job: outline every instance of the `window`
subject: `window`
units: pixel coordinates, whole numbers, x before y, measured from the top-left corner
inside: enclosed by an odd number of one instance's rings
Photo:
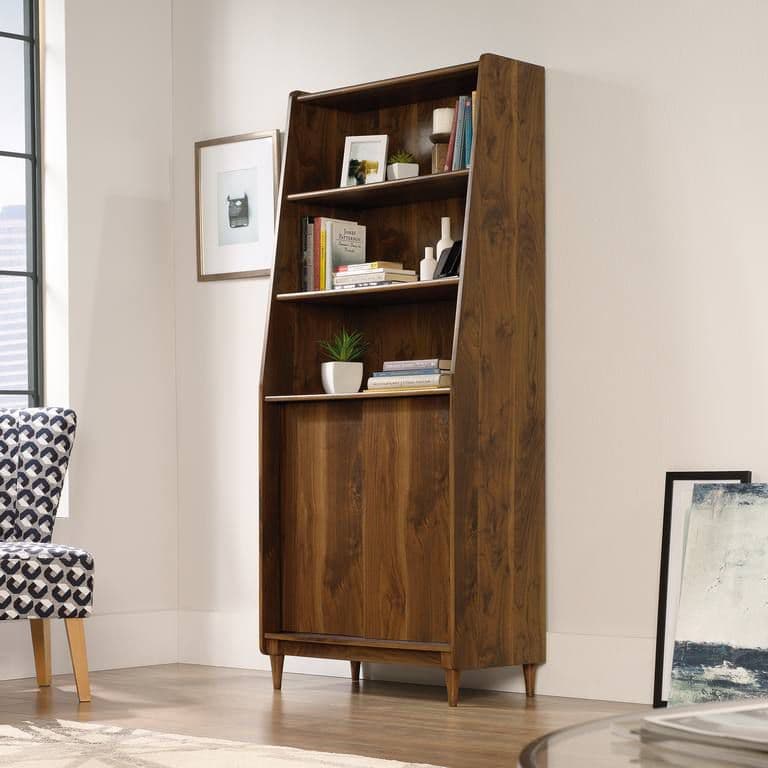
[[[21,407],[40,404],[42,395],[42,368],[40,166],[39,74],[37,0],[0,0],[0,407]]]

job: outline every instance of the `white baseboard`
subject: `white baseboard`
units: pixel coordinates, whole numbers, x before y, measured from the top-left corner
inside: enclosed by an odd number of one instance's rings
[[[179,611],[179,662],[193,664],[250,669],[269,670],[270,666],[268,658],[260,653],[258,616],[256,612],[240,613],[229,613],[214,611],[183,611]],[[286,657],[284,671],[289,672],[340,677],[348,677],[350,673],[349,662],[299,657]]]
[[[537,677],[537,692],[546,695],[638,703],[651,703],[655,645],[654,638],[611,637],[550,633],[548,637],[548,662],[540,667]],[[195,611],[181,611],[179,615],[179,661],[184,663],[266,670],[270,669],[268,659],[259,652],[258,617],[253,613],[230,613]],[[468,688],[515,692],[525,691],[520,668],[497,668],[464,672],[460,683]],[[444,686],[443,673],[437,669],[405,665],[365,664],[365,676],[374,679]],[[350,673],[348,662],[287,656],[284,671],[347,678]]]
[[[144,666],[176,662],[178,657],[177,640],[178,627],[177,612],[173,611],[137,613],[96,614],[86,621],[86,637],[90,670]],[[0,621],[0,679],[14,679],[34,676],[34,665],[28,620]],[[52,665],[54,674],[72,673],[63,620],[51,620]]]
[[[549,633],[547,656],[549,661],[538,669],[536,691],[542,695],[647,704],[652,702],[655,649],[655,640],[651,638],[612,637]],[[525,692],[521,668],[495,668],[463,672],[461,676],[461,686],[469,688],[513,692]],[[444,676],[441,670],[400,665],[366,664],[365,675],[374,679],[437,685],[444,685]]]

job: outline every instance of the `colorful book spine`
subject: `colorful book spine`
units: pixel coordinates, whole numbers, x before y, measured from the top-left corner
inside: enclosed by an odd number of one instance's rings
[[[464,167],[469,169],[471,158],[471,154],[473,135],[472,106],[471,97],[468,97],[465,106],[465,134],[464,157]]]
[[[457,123],[452,168],[454,171],[463,169],[464,153],[464,142],[465,138],[464,134],[465,108],[466,96],[460,96],[459,98]]]
[[[314,290],[321,290],[321,262],[320,247],[321,243],[322,217],[315,217],[313,224],[313,282]]]
[[[320,229],[320,283],[319,290],[325,290],[329,287],[326,282],[326,277],[327,241],[327,232],[325,224],[326,219],[323,219],[323,223]]]
[[[443,169],[444,171],[448,171],[452,170],[452,166],[456,137],[458,114],[458,99],[454,110],[454,114],[447,152],[445,162]]]

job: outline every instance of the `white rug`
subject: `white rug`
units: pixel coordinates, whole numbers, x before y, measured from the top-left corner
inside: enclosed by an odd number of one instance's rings
[[[314,752],[278,746],[268,746],[105,725],[57,720],[49,722],[28,722],[14,726],[0,724],[0,767],[6,768],[116,768],[124,766],[134,768],[295,768],[302,766],[309,768],[437,768],[432,766],[356,756]]]

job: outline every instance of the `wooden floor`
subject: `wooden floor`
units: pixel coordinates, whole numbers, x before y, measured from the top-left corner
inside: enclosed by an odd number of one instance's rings
[[[537,736],[568,725],[636,709],[629,705],[540,696],[528,702],[523,695],[463,690],[458,709],[447,707],[444,688],[365,681],[357,689],[349,680],[286,673],[282,692],[272,692],[270,673],[186,665],[161,666],[91,673],[93,700],[90,704],[77,705],[72,677],[56,676],[52,688],[38,690],[33,679],[0,682],[0,723],[12,724],[31,719],[74,719],[188,734],[435,764],[452,768],[482,768],[486,766],[514,766],[520,748]]]

